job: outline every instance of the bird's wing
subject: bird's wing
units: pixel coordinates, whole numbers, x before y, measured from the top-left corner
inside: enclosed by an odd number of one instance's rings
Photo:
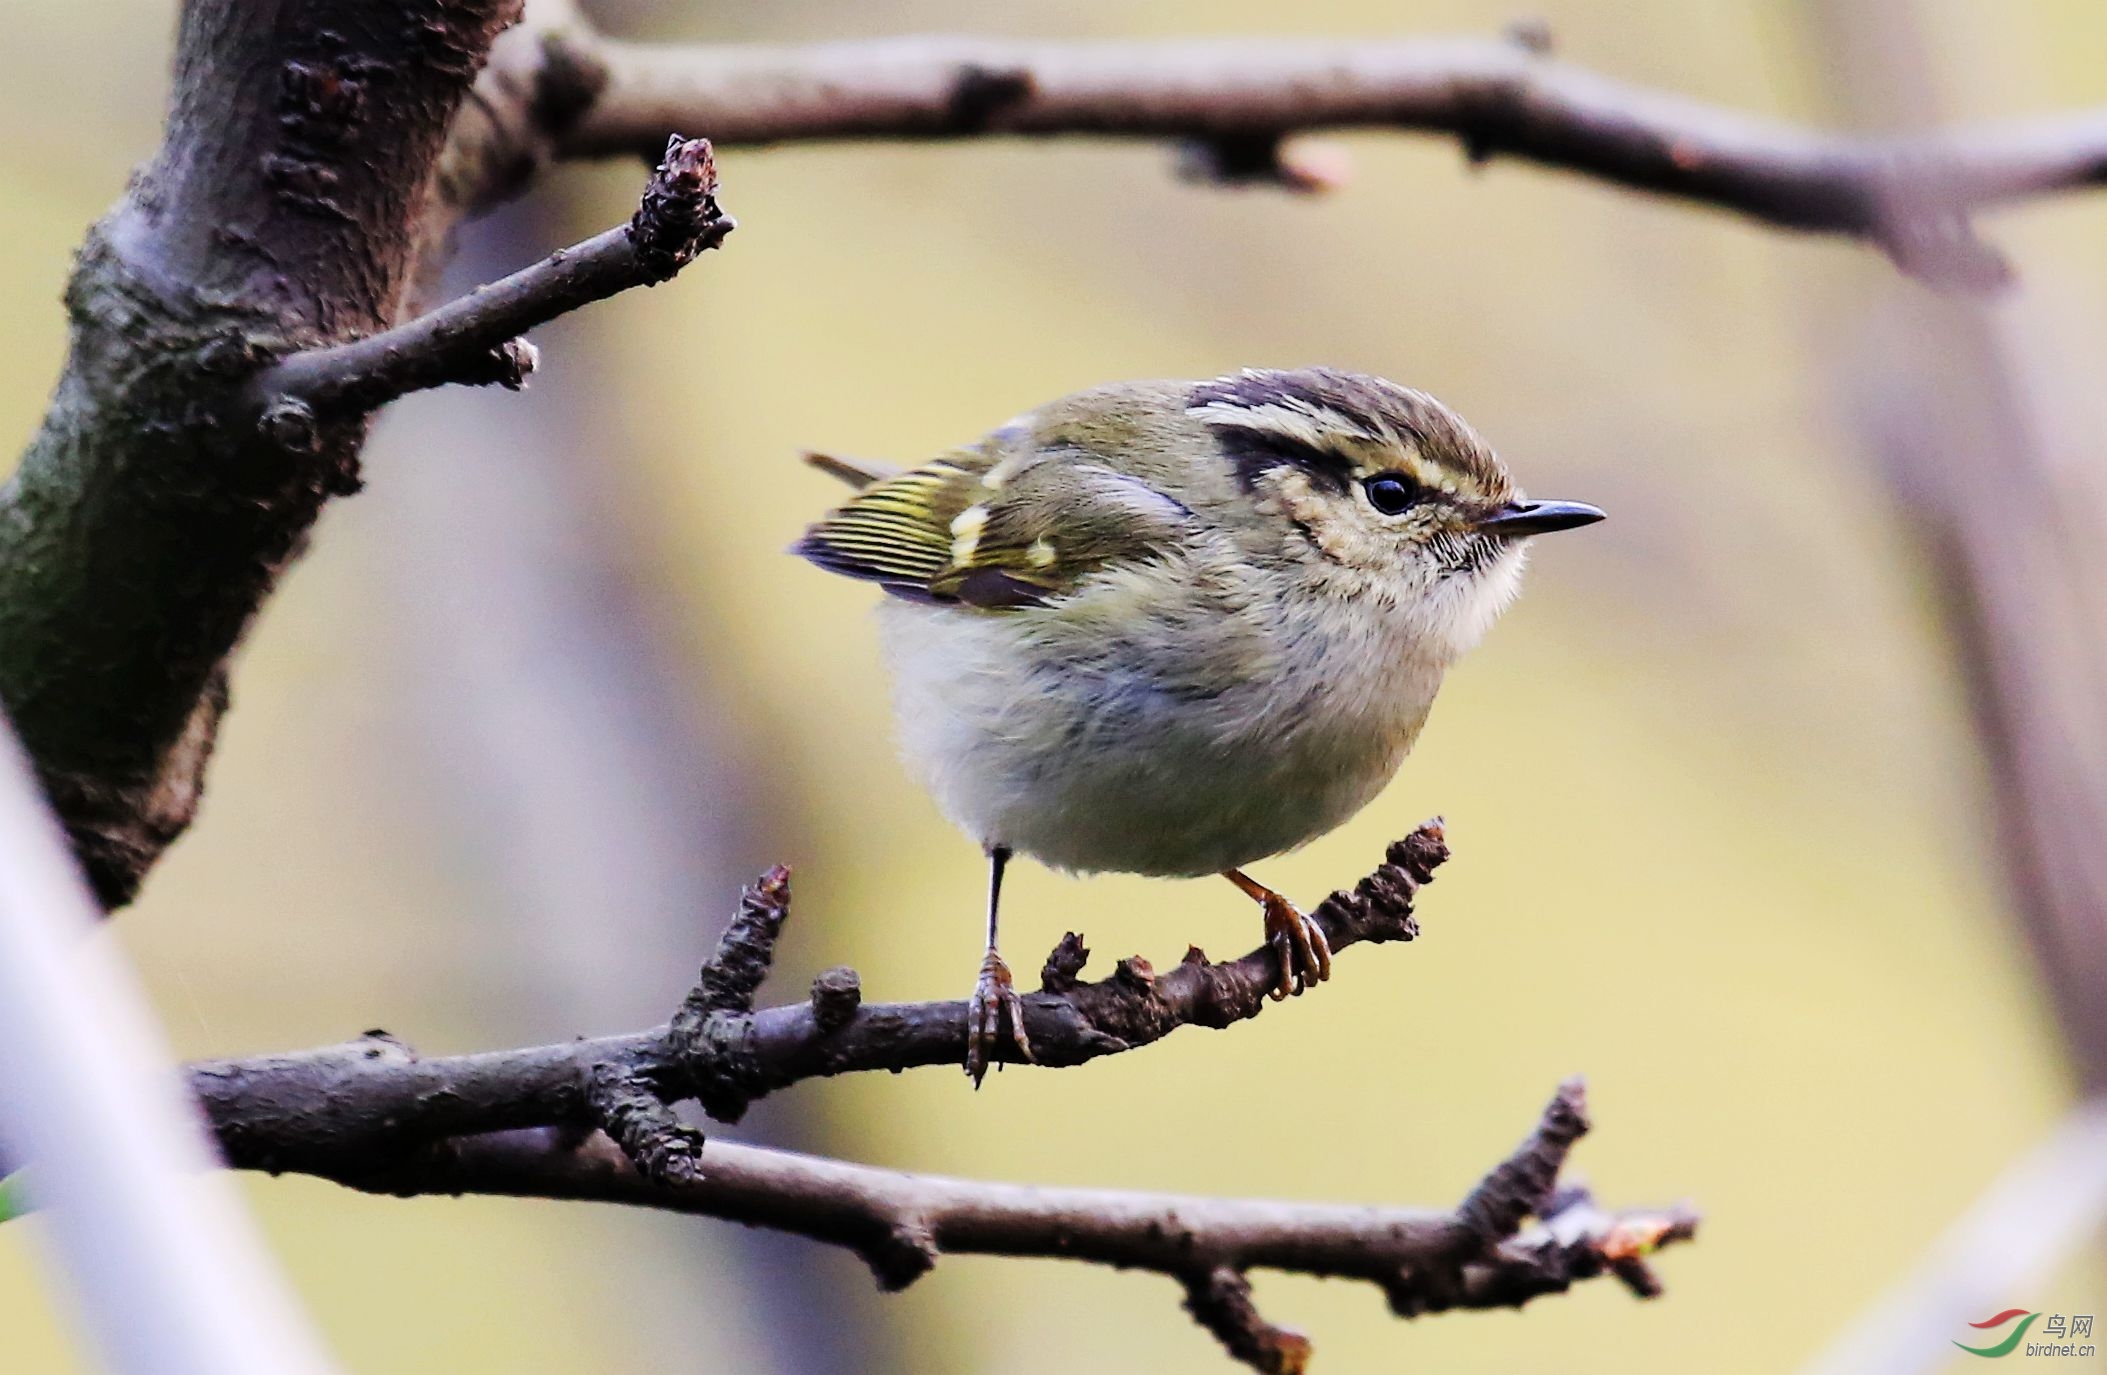
[[[1112,565],[1159,556],[1192,527],[1193,515],[1185,506],[1135,478],[1067,454],[1018,456],[985,446],[964,450],[893,476],[875,480],[807,531],[794,551],[829,571],[876,582],[891,593],[910,599],[1001,611],[1048,604],[1069,592],[1088,574]]]

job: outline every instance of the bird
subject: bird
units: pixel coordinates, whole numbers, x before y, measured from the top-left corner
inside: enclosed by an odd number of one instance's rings
[[[1325,367],[1244,370],[1212,379],[1127,381],[1076,392],[1005,423],[975,442],[909,469],[815,453],[807,460],[858,489],[805,531],[792,550],[823,570],[876,584],[901,752],[950,820],[983,848],[988,864],[985,952],[968,1006],[965,1069],[977,1087],[1000,1054],[1005,1021],[1018,1060],[1033,1059],[1020,997],[997,945],[1004,870],[1019,853],[1061,872],[1224,877],[1258,905],[1279,969],[1268,996],[1282,1000],[1330,977],[1331,953],[1318,923],[1245,869],[1333,830],[1376,798],[1414,746],[1447,669],[1476,644],[1516,594],[1530,538],[1603,520],[1592,504],[1527,499],[1495,452],[1457,413],[1430,395],[1377,377]]]

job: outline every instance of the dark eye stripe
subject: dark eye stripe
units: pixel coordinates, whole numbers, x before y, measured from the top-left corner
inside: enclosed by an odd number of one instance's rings
[[[1353,479],[1351,461],[1334,451],[1302,443],[1268,430],[1221,426],[1215,431],[1223,453],[1229,458],[1245,491],[1253,491],[1264,472],[1287,465],[1306,473],[1319,486],[1342,495],[1350,491]]]

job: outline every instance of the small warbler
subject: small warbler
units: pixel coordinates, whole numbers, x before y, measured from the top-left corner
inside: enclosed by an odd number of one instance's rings
[[[1014,851],[1065,871],[1225,877],[1262,906],[1266,936],[1279,958],[1277,999],[1329,977],[1330,953],[1321,929],[1285,898],[1244,874],[1243,865],[1305,844],[1359,812],[1393,776],[1422,728],[1446,668],[1477,641],[1517,591],[1527,537],[1601,520],[1588,504],[1526,500],[1490,447],[1455,413],[1428,395],[1370,376],[1313,368],[1246,371],[1208,381],[1132,381],[1079,392],[1005,424],[976,443],[906,471],[814,454],[810,461],[861,489],[807,532],[795,550],[824,569],[877,583],[889,594],[881,619],[904,751],[949,817],[984,848],[990,863],[986,950],[970,1005],[966,1070],[979,1084],[1006,1021],[1020,1059],[1032,1058],[1018,997],[996,944],[1003,869]]]

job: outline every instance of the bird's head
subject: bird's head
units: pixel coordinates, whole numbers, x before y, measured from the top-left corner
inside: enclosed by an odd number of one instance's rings
[[[1197,385],[1188,397],[1187,416],[1208,429],[1263,537],[1304,568],[1316,589],[1342,597],[1372,597],[1401,616],[1442,658],[1455,657],[1476,642],[1516,592],[1528,538],[1599,521],[1605,513],[1585,503],[1527,500],[1493,451],[1462,418],[1431,396],[1375,377],[1321,368],[1247,371]]]

